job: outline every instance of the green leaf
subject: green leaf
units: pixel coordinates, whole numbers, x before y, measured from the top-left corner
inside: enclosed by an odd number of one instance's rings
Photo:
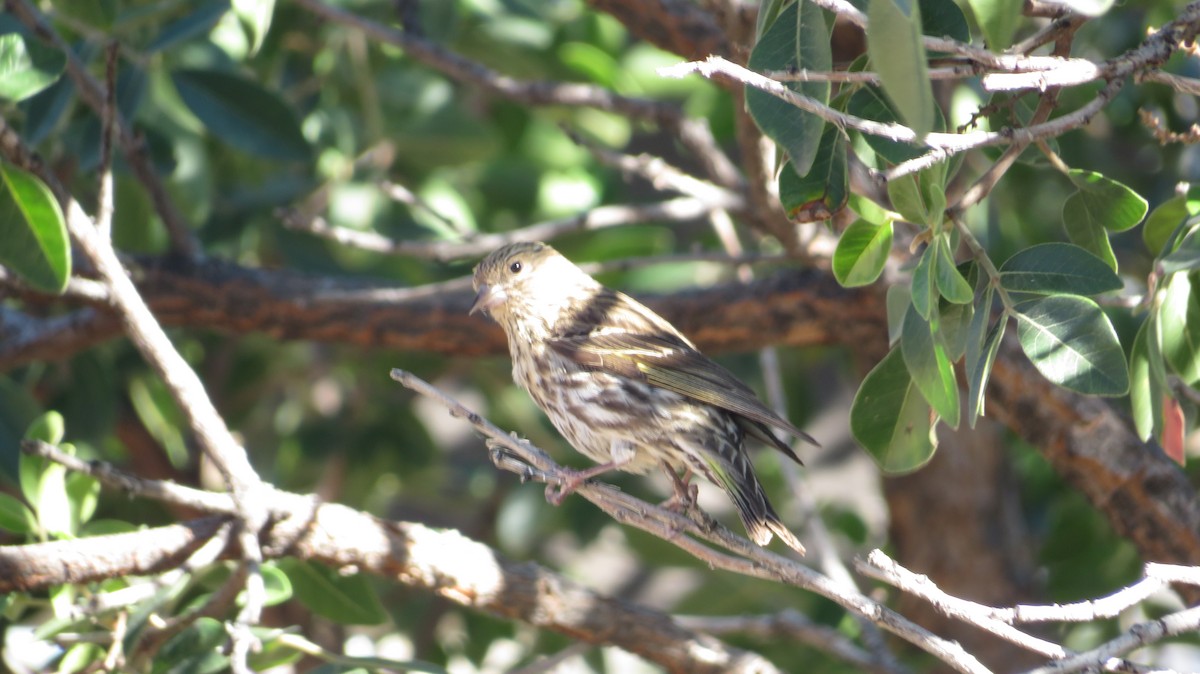
[[[938,335],[946,349],[946,354],[951,363],[956,362],[964,355],[975,311],[973,303],[956,304],[944,301],[939,304],[938,312],[939,318],[939,331]]]
[[[919,0],[922,23],[922,32],[926,35],[937,37],[948,37],[963,43],[970,43],[971,39],[968,23],[962,9],[952,0]]]
[[[301,131],[294,113],[273,93],[260,87],[256,82],[220,71],[194,69],[174,71],[172,78],[180,97],[190,110],[214,135],[246,152],[277,161],[306,161],[310,155],[310,148]]]
[[[1162,439],[1163,423],[1163,399],[1166,392],[1166,374],[1160,347],[1160,336],[1157,313],[1152,313],[1143,323],[1136,336],[1131,350],[1129,367],[1131,380],[1130,397],[1133,418],[1138,436],[1144,442],[1153,437]]]
[[[928,74],[927,58],[922,40],[920,6],[911,0],[870,0],[868,11],[870,29],[867,33],[868,50],[873,68],[879,73],[884,90],[906,124],[921,137],[933,130],[936,115],[931,83]]]
[[[30,424],[25,433],[25,438],[31,440],[39,440],[54,445],[61,443],[65,434],[65,421],[61,413],[54,410],[49,410],[41,415]]]
[[[1173,233],[1189,218],[1200,212],[1200,199],[1193,197],[1190,190],[1188,195],[1177,195],[1159,205],[1147,216],[1142,229],[1143,240],[1150,253],[1157,256],[1171,252],[1166,248],[1171,241]]]
[[[9,267],[31,285],[47,292],[60,293],[65,289],[71,273],[71,261],[65,221],[58,203],[48,187],[38,177],[0,161],[0,242],[0,262]]]
[[[934,246],[930,245],[925,248],[913,272],[912,281],[912,305],[923,319],[928,320],[931,314],[931,310],[936,307],[938,294],[935,280],[937,256]]]
[[[930,461],[936,448],[933,438],[930,407],[912,382],[899,348],[893,348],[885,358],[873,368],[863,381],[854,399],[850,414],[851,430],[856,439],[871,455],[883,471],[894,474],[913,471]]]
[[[74,84],[67,78],[61,78],[52,85],[21,103],[21,108],[25,114],[24,138],[29,145],[34,146],[50,136],[57,126],[75,96]]]
[[[815,158],[808,173],[802,177],[787,167],[780,171],[779,182],[780,201],[791,219],[796,222],[813,222],[827,220],[844,207],[849,196],[846,149],[841,130],[830,125],[823,132]]]
[[[1129,391],[1128,371],[1123,353],[1112,324],[1096,303],[1086,298],[1069,295],[1057,295],[1023,302],[1015,307],[1019,339],[1023,349],[1038,370],[1049,380],[1061,386],[1084,394],[1108,396],[1122,396]]]
[[[288,601],[293,595],[293,590],[291,582],[285,572],[272,562],[265,562],[261,567],[266,594],[264,606],[273,606]]]
[[[223,624],[214,618],[201,617],[181,632],[167,641],[154,657],[151,672],[155,674],[214,674],[227,668],[229,659],[221,653],[221,648],[227,640],[227,633]]]
[[[65,490],[68,499],[70,531],[73,535],[79,533],[83,525],[91,519],[95,512],[100,492],[100,485],[99,481],[88,475],[81,473],[70,473],[66,478]]]
[[[341,624],[378,624],[387,620],[387,615],[380,603],[376,592],[371,586],[367,577],[359,574],[344,576],[323,565],[290,559],[280,561],[280,567],[287,575],[297,598],[317,614]]]
[[[936,285],[942,297],[951,303],[960,304],[967,304],[972,302],[974,298],[973,288],[959,272],[951,254],[948,241],[946,236],[936,236],[933,245],[936,249],[938,259],[935,270]]]
[[[26,501],[36,507],[41,499],[41,486],[44,473],[52,465],[50,461],[41,457],[21,452],[19,456],[18,480]],[[60,444],[65,433],[65,422],[61,414],[53,409],[43,413],[32,421],[24,431],[23,440],[38,440],[54,445]]]
[[[944,346],[934,338],[933,325],[920,317],[915,308],[910,308],[905,317],[902,329],[900,342],[903,358],[913,381],[934,410],[952,427],[957,427],[960,413],[958,389],[953,367],[945,353]]]
[[[17,534],[26,536],[37,531],[37,523],[35,515],[26,505],[16,498],[4,493],[0,493],[0,528]]]
[[[879,88],[872,86],[864,86],[852,95],[847,104],[847,112],[858,117],[885,123],[900,122],[899,117],[890,103]],[[921,156],[926,150],[921,146],[892,140],[873,134],[861,134],[868,146],[889,164],[897,164]]]
[[[1085,205],[1085,198],[1082,192],[1077,191],[1069,196],[1063,204],[1063,219],[1068,238],[1076,244],[1100,259],[1115,272],[1117,269],[1117,262],[1108,238],[1108,233],[1101,223],[1092,218]]]
[[[1178,272],[1200,269],[1200,227],[1196,227],[1186,235],[1178,247],[1172,252],[1161,259],[1160,266],[1164,274],[1170,274]]]
[[[903,285],[896,284],[888,286],[885,300],[887,313],[888,335],[888,345],[893,345],[899,340],[904,319],[912,302],[911,290]]]
[[[827,71],[832,68],[829,34],[822,11],[811,2],[796,2],[785,8],[761,36],[751,53],[748,66],[757,72],[796,69]],[[799,175],[807,174],[816,158],[824,124],[823,120],[767,93],[752,87],[745,87],[746,106],[759,128],[788,154],[794,171]],[[798,82],[786,84],[789,89],[823,103],[828,103],[830,87],[829,82]]]
[[[169,24],[143,49],[147,55],[166,50],[180,43],[205,35],[222,17],[230,8],[229,0],[206,0],[191,6],[191,12]]]
[[[235,13],[238,17],[247,27],[252,37],[250,55],[256,54],[261,47],[270,27],[275,6],[275,0],[233,0],[232,4]]]
[[[856,287],[871,284],[878,278],[884,267],[892,247],[893,237],[893,228],[890,222],[884,226],[877,226],[861,219],[851,224],[841,235],[833,257],[832,266],[835,277],[840,284],[846,287]]]
[[[1200,383],[1200,293],[1196,292],[1194,284],[1196,280],[1192,275],[1174,274],[1168,279],[1158,316],[1161,323],[1161,354],[1185,383],[1192,386]]]
[[[1002,287],[1010,291],[1043,294],[1064,294],[1091,295],[1123,289],[1123,282],[1104,261],[1079,246],[1063,243],[1045,243],[1020,251],[1008,259],[1000,268]]]
[[[968,381],[968,414],[969,424],[973,429],[976,420],[985,414],[985,391],[996,356],[1007,326],[1007,318],[1002,316],[988,332],[976,353],[970,353],[970,343],[966,362]],[[987,322],[985,318],[980,324],[986,326]],[[981,309],[976,315],[983,313]]]
[[[36,500],[31,500],[38,522],[47,533],[65,537],[74,535],[76,531],[73,519],[73,506],[67,488],[67,472],[65,467],[58,463],[46,462],[39,477]],[[69,443],[61,443],[59,449],[69,454],[75,455],[74,447]]]
[[[1022,16],[1023,0],[967,0],[984,34],[987,47],[994,52],[999,52],[1011,46],[1016,27]]]
[[[59,50],[41,45],[35,38],[28,38],[18,33],[0,34],[0,97],[16,102],[30,97],[47,88],[57,81],[65,68],[66,58]]]
[[[1078,205],[1085,210],[1088,218],[1112,232],[1125,231],[1137,225],[1147,213],[1148,207],[1146,200],[1128,187],[1099,173],[1073,169],[1069,173],[1070,180],[1078,189],[1081,199]]]

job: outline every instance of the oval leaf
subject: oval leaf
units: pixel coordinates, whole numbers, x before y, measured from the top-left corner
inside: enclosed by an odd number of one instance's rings
[[[1078,204],[1086,213],[1086,217],[1110,231],[1115,232],[1125,231],[1137,225],[1147,213],[1148,207],[1147,201],[1127,186],[1096,172],[1073,169],[1069,172],[1070,179],[1079,191],[1081,198]]]
[[[890,473],[902,473],[914,470],[928,462],[936,448],[931,431],[931,410],[912,381],[898,348],[893,348],[885,358],[868,373],[854,399],[850,414],[851,431],[858,441],[871,455],[883,471]]]
[[[794,3],[785,8],[761,36],[750,55],[748,66],[757,72],[797,69],[827,71],[832,68],[831,48],[822,10],[811,3]],[[824,123],[822,119],[758,89],[746,87],[746,106],[759,128],[788,154],[794,171],[801,176],[808,173],[816,156]],[[794,91],[824,103],[828,102],[830,87],[829,82],[796,82],[785,85]]]
[[[1065,200],[1063,208],[1063,221],[1066,232],[1071,241],[1105,262],[1114,272],[1117,268],[1117,262],[1108,238],[1108,233],[1101,223],[1094,218],[1086,206],[1082,192],[1076,191]]]
[[[849,196],[846,149],[845,144],[841,142],[842,132],[836,127],[828,126],[822,134],[817,153],[808,173],[802,177],[787,167],[780,171],[779,190],[781,203],[793,221],[802,223],[828,220],[845,206]]]
[[[1122,289],[1123,282],[1104,261],[1079,246],[1063,243],[1045,243],[1023,250],[1010,257],[1000,268],[1002,287],[1009,291],[1045,294],[1064,294],[1091,295]]]
[[[181,98],[190,110],[214,135],[244,151],[270,159],[285,161],[304,161],[310,157],[310,148],[302,134],[295,115],[277,96],[251,81],[219,70],[177,70],[171,77]]]
[[[884,90],[905,123],[920,137],[932,131],[935,120],[935,107],[923,41],[919,5],[911,0],[871,0],[868,9],[870,28],[867,34],[868,50],[873,68],[879,73]]]
[[[840,284],[846,287],[856,287],[873,283],[880,275],[888,258],[893,243],[893,228],[890,222],[883,226],[877,226],[861,219],[851,224],[842,234],[833,257],[832,266],[836,278]]]
[[[1124,355],[1112,324],[1095,302],[1081,296],[1058,295],[1023,302],[1015,307],[1020,342],[1026,354],[1041,373],[1049,380],[1061,386],[1085,394],[1109,396],[1123,395],[1129,391],[1129,377]]]
[[[37,177],[0,161],[0,240],[5,242],[0,248],[0,260],[33,286],[52,293],[61,293],[65,288],[71,272],[71,262],[65,221],[57,200],[46,185]]]

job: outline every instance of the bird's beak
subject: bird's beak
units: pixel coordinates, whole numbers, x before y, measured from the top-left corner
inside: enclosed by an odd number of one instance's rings
[[[501,287],[482,284],[479,288],[475,299],[469,311],[469,315],[476,313],[478,311],[485,311],[489,312],[494,308],[506,302],[508,298],[506,293]]]

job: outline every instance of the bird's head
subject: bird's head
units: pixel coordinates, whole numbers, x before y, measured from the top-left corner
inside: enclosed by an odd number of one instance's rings
[[[585,300],[600,289],[598,283],[550,246],[535,242],[523,242],[503,246],[490,254],[474,269],[473,284],[477,294],[469,313],[485,311],[507,329],[517,324],[538,321],[552,326],[562,312],[578,300]]]

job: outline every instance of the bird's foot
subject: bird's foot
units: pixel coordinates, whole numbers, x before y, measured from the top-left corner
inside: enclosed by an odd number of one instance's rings
[[[698,495],[698,486],[690,481],[691,471],[687,470],[682,476],[663,462],[663,467],[666,473],[671,479],[673,487],[673,495],[661,503],[660,507],[683,514],[691,510],[697,505]]]
[[[555,506],[559,506],[567,496],[575,491],[592,477],[589,471],[576,471],[562,468],[557,483],[546,484],[545,497],[548,503]]]

